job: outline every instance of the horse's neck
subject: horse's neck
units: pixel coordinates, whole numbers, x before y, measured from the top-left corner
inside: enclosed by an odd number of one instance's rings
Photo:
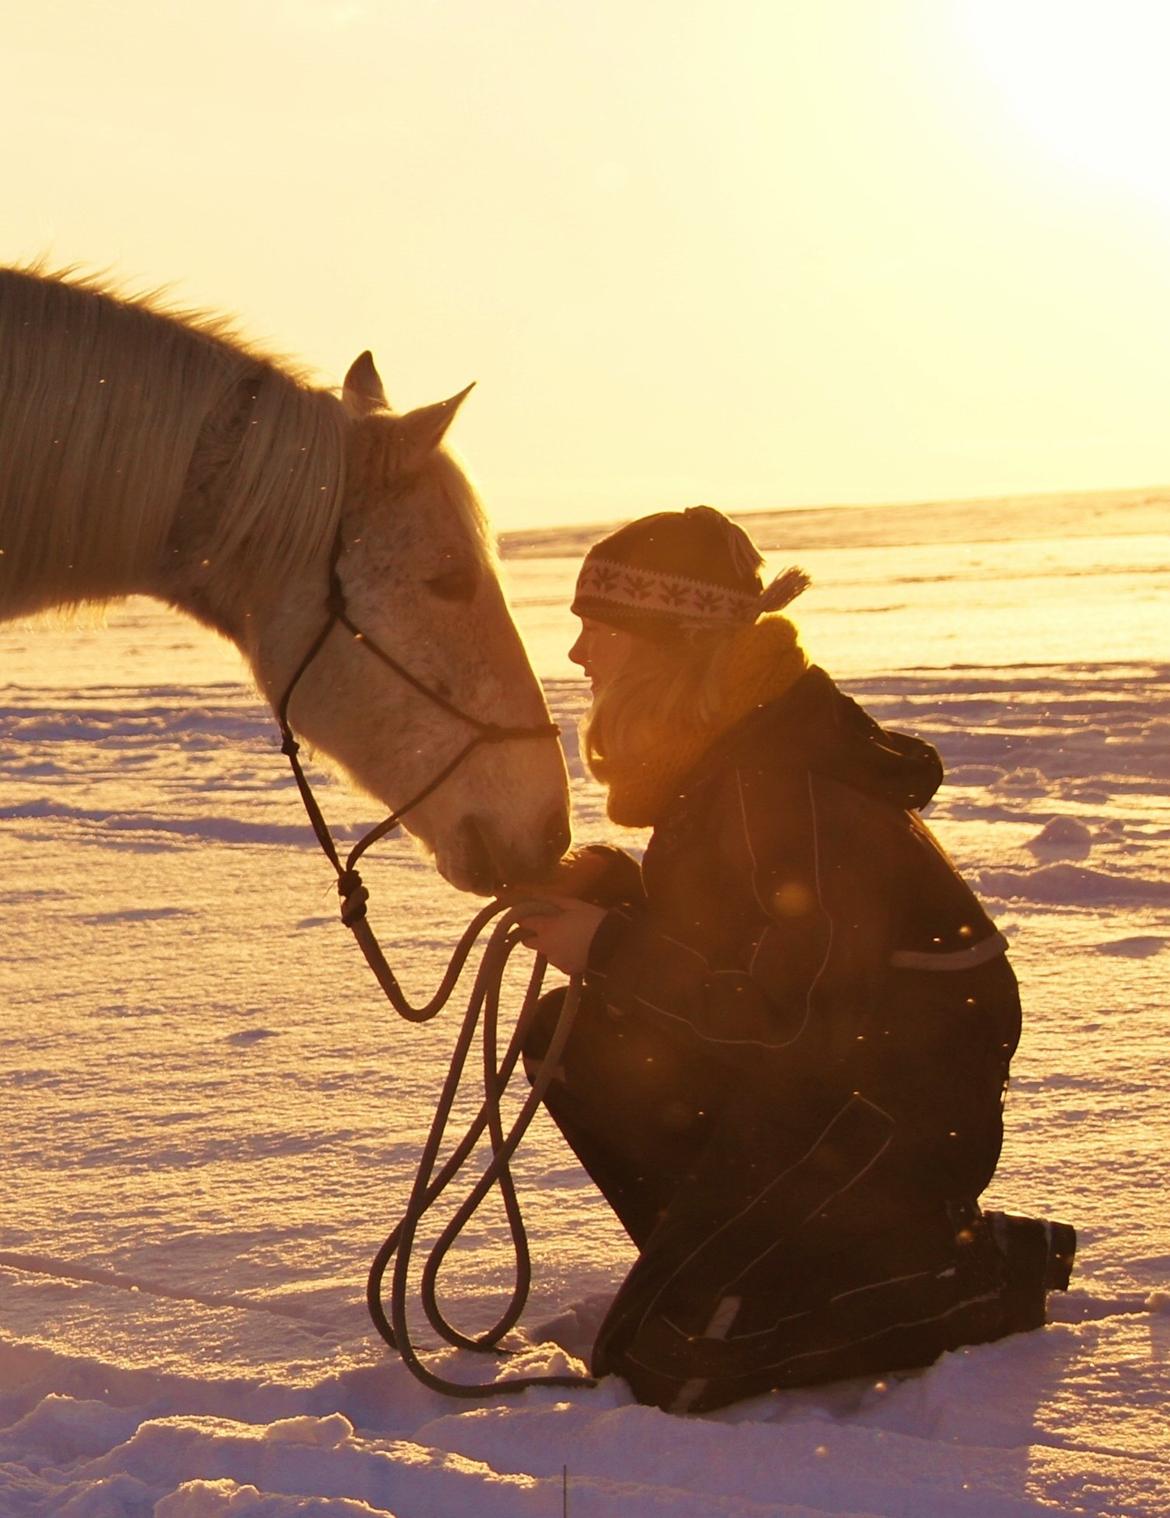
[[[219,606],[248,598],[250,588],[242,576],[224,575],[226,597],[203,593],[202,584],[212,578],[212,547],[219,533],[226,472],[247,420],[242,413],[247,397],[242,384],[237,384],[223,403],[214,407],[199,429],[185,478],[180,470],[169,524],[160,543],[151,530],[149,552],[142,554],[139,534],[128,540],[113,504],[99,495],[89,506],[89,514],[102,509],[111,539],[120,542],[121,553],[89,554],[62,545],[51,512],[42,508],[39,532],[26,535],[18,563],[8,565],[9,575],[0,577],[0,618],[8,619],[89,603],[111,602],[142,594],[169,601],[234,638],[235,633]],[[19,512],[20,500],[2,503],[8,511]],[[143,510],[143,530],[155,526]],[[134,500],[118,503],[133,510]]]
[[[19,568],[13,577],[0,583],[0,621],[9,621],[59,610],[67,611],[80,606],[112,602],[136,595],[152,595],[156,592],[147,579],[136,573],[113,574],[107,565],[98,572],[90,572],[85,564],[67,563],[53,566],[39,565],[29,568]]]
[[[223,536],[223,516],[230,491],[229,478],[254,398],[254,375],[243,375],[224,402],[209,415],[201,429],[163,552],[141,592],[162,598],[241,645],[244,615],[260,590],[242,564],[217,551]]]
[[[248,459],[257,406],[255,376],[244,375],[231,398],[204,425],[156,579],[147,590],[230,639],[255,666],[258,644],[269,637],[274,620],[325,613],[330,558],[353,439],[331,395],[313,392],[302,402],[294,401],[299,431],[274,430],[281,443]],[[240,479],[241,457],[264,507],[257,516],[251,510],[255,497],[241,498]],[[262,393],[259,405],[262,417],[267,409]]]
[[[268,360],[140,310],[123,309],[92,292],[31,282],[40,341],[31,341],[32,320],[18,322],[26,282],[19,281],[15,297],[0,308],[0,334],[13,351],[9,368],[26,378],[0,392],[0,618],[139,594],[159,597],[191,612],[240,644],[248,619],[287,570],[309,564],[328,549],[344,488],[345,412],[335,396],[309,388]],[[91,333],[91,347],[79,352],[74,326]],[[27,399],[44,391],[45,403],[35,406]]]

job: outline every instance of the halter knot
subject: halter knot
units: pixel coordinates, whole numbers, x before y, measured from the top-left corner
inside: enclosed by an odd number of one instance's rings
[[[343,923],[349,926],[365,917],[369,893],[362,881],[360,873],[355,869],[347,869],[338,876],[337,889],[341,900],[340,913]]]
[[[291,731],[286,729],[282,737],[281,752],[290,759],[295,757],[299,752],[300,745]]]

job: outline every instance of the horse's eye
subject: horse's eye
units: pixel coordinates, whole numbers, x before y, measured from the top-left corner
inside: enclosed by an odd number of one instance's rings
[[[440,599],[448,601],[469,602],[475,597],[479,576],[476,568],[468,566],[449,570],[426,580],[427,588]]]

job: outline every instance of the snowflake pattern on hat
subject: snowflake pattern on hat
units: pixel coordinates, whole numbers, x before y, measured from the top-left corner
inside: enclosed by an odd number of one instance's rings
[[[751,622],[761,609],[759,593],[746,594],[715,585],[709,582],[631,566],[590,555],[584,562],[577,583],[575,600],[602,602],[631,611],[663,614],[677,619],[721,623]]]

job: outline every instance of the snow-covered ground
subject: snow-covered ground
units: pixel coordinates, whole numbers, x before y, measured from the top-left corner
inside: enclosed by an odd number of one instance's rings
[[[368,1260],[400,1211],[455,1031],[455,1010],[426,1027],[406,1026],[384,1007],[335,909],[331,873],[310,838],[266,716],[228,647],[145,601],[72,623],[0,627],[0,1066],[4,1155],[0,1255],[0,1516],[87,1518],[357,1518],[625,1518],[645,1514],[1015,1518],[1018,1514],[1170,1515],[1170,666],[1169,497],[1134,495],[767,516],[754,521],[774,568],[796,557],[817,581],[796,608],[811,653],[882,720],[940,745],[950,776],[930,819],[1010,936],[1027,1010],[993,1205],[1071,1220],[1082,1240],[1073,1287],[1044,1331],[949,1356],[921,1374],[767,1397],[703,1419],[681,1420],[635,1405],[621,1382],[467,1403],[424,1390],[370,1332],[362,1297]],[[630,1247],[548,1124],[538,1118],[515,1166],[533,1241],[535,1287],[510,1360],[467,1360],[421,1333],[429,1365],[455,1379],[578,1368],[592,1321],[630,1263]],[[474,903],[445,887],[406,843],[394,842],[368,870],[376,922],[409,989],[428,992]],[[583,695],[563,654],[572,628],[564,607],[584,532],[509,539],[506,567],[516,612],[569,743]],[[492,1322],[511,1277],[504,1227],[489,1208],[444,1277],[444,1302],[465,1329]],[[578,767],[573,781],[579,838],[617,837]],[[326,809],[344,830],[375,819],[370,804],[326,779]]]

